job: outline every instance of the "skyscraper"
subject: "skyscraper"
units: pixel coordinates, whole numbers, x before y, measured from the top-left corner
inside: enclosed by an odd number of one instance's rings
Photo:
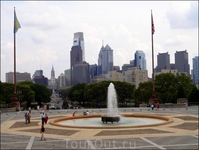
[[[74,33],[73,47],[74,46],[80,45],[79,46],[81,47],[82,53],[82,61],[85,61],[85,54],[84,43],[83,32],[76,32],[78,33]]]
[[[55,77],[55,71],[53,66],[52,64],[51,74],[51,78],[48,82],[48,85],[49,89],[56,90],[57,90],[57,79]]]
[[[175,67],[178,71],[179,72],[183,72],[187,73],[188,76],[190,76],[190,67],[188,63],[188,55],[187,50],[183,50],[185,51],[176,51],[175,56]]]
[[[170,54],[169,56],[168,52],[164,53],[159,53],[157,56],[157,65],[155,69],[156,72],[162,72],[160,71],[164,69],[165,71],[165,69],[170,70]]]
[[[77,46],[72,46],[70,53],[70,67],[71,77],[70,75],[71,79],[71,86],[73,82],[74,84],[73,79],[73,69],[74,65],[75,65],[82,62],[82,50],[80,45],[75,45]]]
[[[193,58],[193,81],[195,84],[199,84],[199,56],[197,56]]]
[[[102,48],[101,46],[100,52],[98,56],[98,68],[102,69],[97,71],[100,72],[103,74],[107,74],[108,72],[113,70],[113,50],[109,47],[111,46],[107,45],[106,46],[105,48],[102,44]]]
[[[146,70],[146,64],[145,53],[143,51],[139,50],[136,51],[134,57],[135,55],[134,66],[135,66],[139,67],[141,71],[142,70]]]

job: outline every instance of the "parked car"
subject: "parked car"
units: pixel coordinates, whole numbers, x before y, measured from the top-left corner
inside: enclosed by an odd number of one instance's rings
[[[49,109],[55,109],[55,106],[49,106]]]

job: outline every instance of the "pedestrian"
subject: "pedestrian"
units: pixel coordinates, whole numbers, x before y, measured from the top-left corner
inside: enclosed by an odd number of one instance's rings
[[[43,114],[42,112],[40,116],[41,118],[42,124],[44,124],[45,120],[45,116],[44,111]]]
[[[40,131],[41,135],[41,141],[44,140],[45,142],[46,139],[44,137],[45,128],[43,124],[42,123]]]
[[[84,117],[86,114],[87,116],[86,112],[83,112]]]
[[[159,102],[157,105],[157,109],[159,110],[160,106]]]
[[[39,111],[40,106],[38,104],[37,109]]]
[[[47,124],[48,119],[48,115],[46,113],[45,115],[45,124]]]
[[[28,115],[28,123],[30,123],[30,117],[31,119],[30,113],[26,114]]]
[[[28,122],[28,115],[29,114],[25,113],[25,124],[29,123]]]
[[[154,108],[154,105],[152,103],[151,107],[153,111]]]
[[[72,115],[73,116],[75,116],[75,112],[76,113],[75,111]]]
[[[87,115],[89,115],[89,111],[87,109],[86,114]]]
[[[29,114],[31,114],[31,107],[29,107]]]

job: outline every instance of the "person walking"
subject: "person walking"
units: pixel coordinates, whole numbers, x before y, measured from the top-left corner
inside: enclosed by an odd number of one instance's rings
[[[160,106],[159,102],[157,105],[157,110],[159,110]]]
[[[29,114],[31,114],[31,107],[29,107]]]
[[[41,116],[40,115],[41,119],[43,125],[45,121],[45,116],[44,112],[40,114],[42,115]]]
[[[28,116],[28,123],[30,123],[30,119],[31,117],[29,112],[27,116]]]
[[[45,114],[45,124],[47,124],[48,120],[48,116],[49,115]]]
[[[45,128],[43,124],[42,123],[40,131],[41,135],[41,141],[44,140],[45,142],[46,139],[44,137]]]
[[[28,122],[28,115],[29,114],[25,113],[25,124],[29,123]]]

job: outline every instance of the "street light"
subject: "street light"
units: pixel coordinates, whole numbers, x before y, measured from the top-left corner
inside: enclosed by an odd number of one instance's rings
[[[142,104],[143,102],[143,92],[146,90],[144,88],[139,90],[142,92]]]

